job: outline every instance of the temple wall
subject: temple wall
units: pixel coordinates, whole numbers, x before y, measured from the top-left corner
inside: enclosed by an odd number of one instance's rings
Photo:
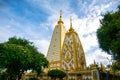
[[[66,72],[66,77],[63,78],[63,80],[99,80],[99,79],[94,79],[95,76],[93,75],[93,71],[84,71],[84,72],[79,72],[79,73],[78,72],[77,73],[69,73],[69,72]],[[47,76],[47,74],[44,73],[44,74],[41,74],[41,76],[38,77],[39,80],[51,80],[49,76]],[[24,75],[24,79],[23,80],[29,80],[29,78],[36,77],[35,75],[37,74],[26,74]],[[94,71],[95,74],[95,71],[96,71],[96,73],[97,73],[97,70]],[[58,78],[57,80],[59,80]],[[97,74],[96,75],[97,75]],[[97,77],[98,78],[98,77]]]
[[[63,80],[120,80],[120,75],[119,74],[115,74],[107,72],[101,72],[96,69],[96,70],[87,71],[78,73],[68,73],[70,72],[66,73],[66,77],[63,78]],[[36,77],[36,74],[32,73],[33,74],[24,74],[22,78],[22,80],[28,80],[33,77]],[[46,75],[48,74],[42,74],[37,78],[40,80],[50,80],[52,79],[48,76]],[[60,79],[55,79],[58,80]]]

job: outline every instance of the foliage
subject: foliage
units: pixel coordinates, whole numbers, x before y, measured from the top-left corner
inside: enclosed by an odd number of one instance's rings
[[[108,54],[112,54],[114,59],[116,62],[120,62],[120,49],[119,51],[120,47],[120,5],[118,8],[118,11],[114,12],[109,12],[102,17],[104,17],[101,21],[100,19],[101,26],[97,31],[97,36],[100,48],[104,51],[108,53]]]
[[[39,80],[36,78],[30,78],[30,80]]]
[[[114,72],[118,71],[119,69],[120,71],[120,62],[114,62],[111,67]]]
[[[47,75],[54,79],[59,78],[61,79],[65,77],[66,75],[66,73],[60,70],[54,69],[55,70],[51,70],[47,73],[49,74]]]
[[[0,75],[0,80],[6,80],[8,76],[9,75],[5,72],[2,72]]]
[[[27,41],[29,40],[13,37],[11,38],[9,38],[9,40],[7,42],[3,43],[0,44],[0,67],[6,69],[6,72],[10,75],[10,79],[14,76],[19,78],[17,79],[20,79],[22,74],[25,72],[23,71],[31,70],[29,69],[34,70],[39,74],[40,74],[45,67],[48,67],[48,62],[44,55],[38,52],[36,47],[33,46],[32,42]],[[12,74],[14,75],[11,75]]]

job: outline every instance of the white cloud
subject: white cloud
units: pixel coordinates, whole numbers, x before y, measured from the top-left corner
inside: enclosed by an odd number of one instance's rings
[[[47,53],[47,51],[50,43],[49,42],[51,41],[45,40],[32,40],[30,41],[34,42],[35,46],[37,47],[39,52],[43,53],[45,56]]]
[[[91,54],[88,54],[86,55],[87,57],[86,57],[87,65],[92,64],[94,62],[95,59],[96,63],[100,64],[100,63],[103,63],[105,66],[109,64],[111,64],[109,61],[111,59],[111,55],[108,55],[108,54],[101,51],[99,49],[95,51],[95,53],[93,53],[93,54],[91,53]],[[92,54],[92,55],[91,54]],[[108,59],[109,59],[109,60]]]
[[[7,39],[12,35],[10,34],[14,34],[13,33],[5,29],[0,27],[0,42],[4,42],[8,40]]]

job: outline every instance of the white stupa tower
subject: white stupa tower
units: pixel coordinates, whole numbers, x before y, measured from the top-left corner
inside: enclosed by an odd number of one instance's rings
[[[50,68],[48,69],[60,69],[61,60],[61,56],[62,52],[61,54],[64,39],[66,31],[66,29],[64,25],[64,22],[62,20],[62,12],[60,9],[60,16],[59,21],[58,21],[56,26],[55,26],[51,40],[48,51],[47,56],[47,58],[50,64]]]

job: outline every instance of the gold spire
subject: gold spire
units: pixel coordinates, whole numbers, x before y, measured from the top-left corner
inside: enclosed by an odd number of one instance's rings
[[[98,68],[98,64],[97,66],[95,59],[94,62],[94,64],[92,64],[92,69],[97,69]]]
[[[96,61],[94,59],[94,63],[96,66]]]
[[[72,28],[72,19],[70,15],[70,28]]]
[[[59,21],[62,21],[62,10],[60,10],[60,17]]]
[[[72,19],[70,15],[70,27],[69,31],[74,31],[73,27],[72,26]]]
[[[101,61],[100,65],[100,69],[103,71],[105,71],[105,67],[102,63]]]
[[[60,17],[58,23],[58,24],[61,23],[63,24],[62,17],[62,10],[60,10]]]

